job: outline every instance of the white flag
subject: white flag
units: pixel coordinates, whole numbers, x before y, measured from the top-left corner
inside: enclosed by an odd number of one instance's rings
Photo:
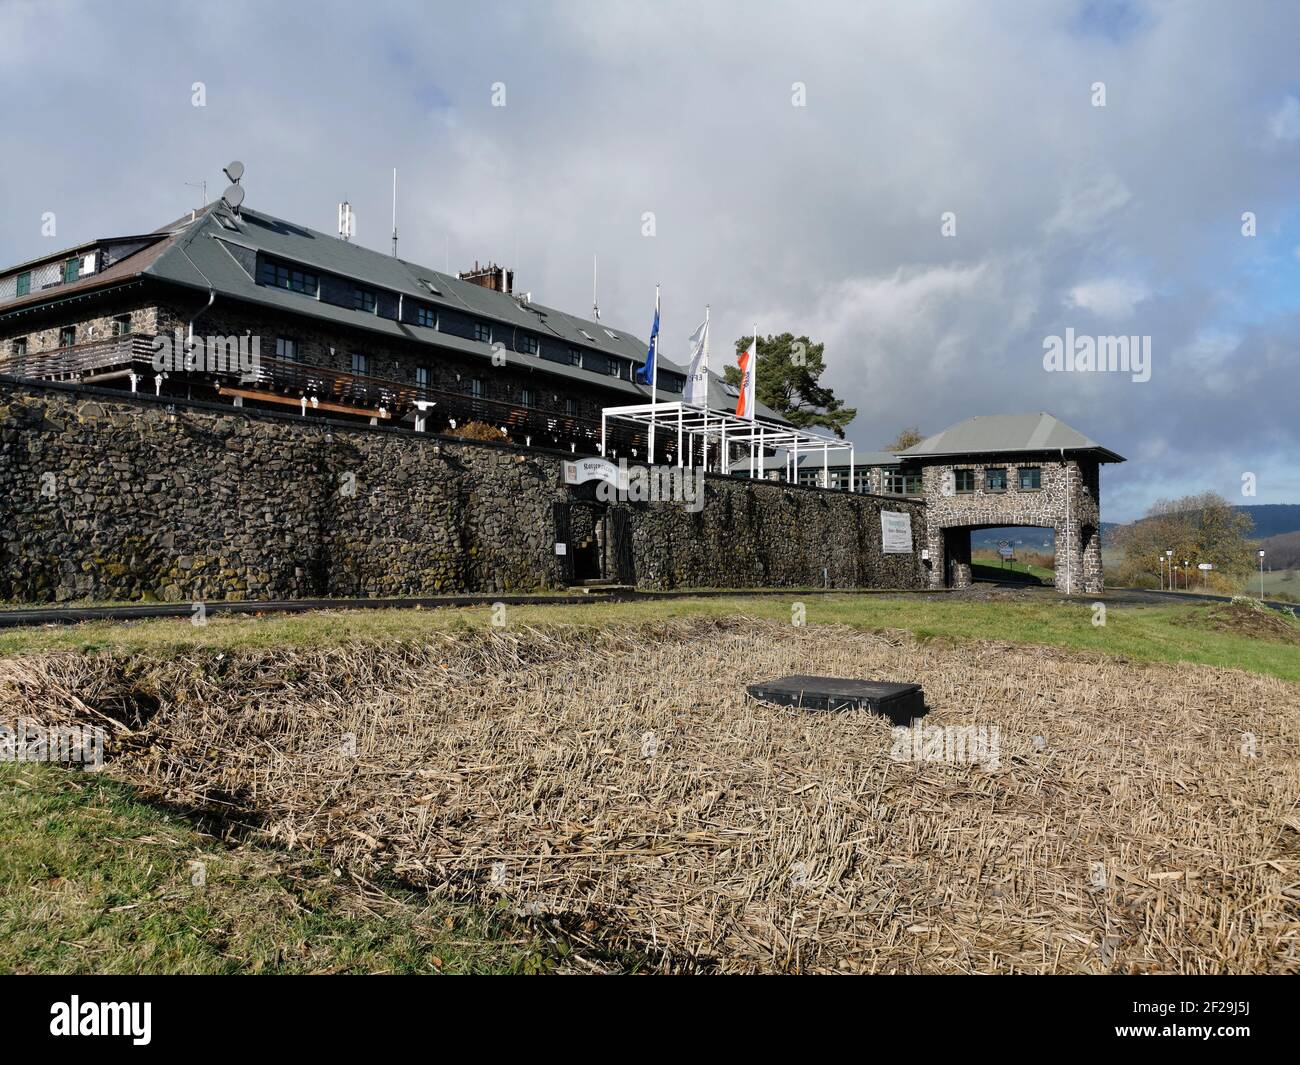
[[[706,319],[690,338],[690,362],[683,394],[683,402],[693,407],[708,408],[708,342],[709,320],[706,311]]]

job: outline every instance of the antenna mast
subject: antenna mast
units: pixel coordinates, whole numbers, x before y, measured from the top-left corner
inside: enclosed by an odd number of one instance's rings
[[[398,233],[396,223],[397,174],[397,169],[393,167],[392,188],[392,254],[395,258],[397,254]]]
[[[598,306],[597,293],[597,255],[593,252],[593,318],[598,321],[600,317]]]

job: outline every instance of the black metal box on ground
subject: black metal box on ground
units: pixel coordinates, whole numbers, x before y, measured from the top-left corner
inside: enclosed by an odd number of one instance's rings
[[[921,686],[913,683],[892,683],[842,678],[793,675],[747,686],[748,693],[757,699],[776,704],[822,711],[853,710],[865,708],[874,713],[887,717],[896,724],[904,725],[925,714],[924,698]]]

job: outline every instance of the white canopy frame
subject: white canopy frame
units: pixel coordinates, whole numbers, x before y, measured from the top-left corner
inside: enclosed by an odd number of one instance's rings
[[[728,445],[749,444],[751,479],[761,468],[763,451],[768,448],[785,448],[787,453],[785,480],[789,483],[797,478],[799,455],[822,455],[823,487],[829,488],[829,453],[847,451],[849,462],[848,491],[855,490],[855,454],[852,442],[823,437],[794,427],[736,417],[730,413],[675,402],[618,406],[602,408],[600,454],[608,459],[607,442],[608,420],[612,418],[644,426],[652,433],[656,428],[676,432],[675,465],[693,466],[696,440],[702,441],[702,459],[705,472],[729,473]],[[714,444],[715,463],[709,462],[710,444]]]

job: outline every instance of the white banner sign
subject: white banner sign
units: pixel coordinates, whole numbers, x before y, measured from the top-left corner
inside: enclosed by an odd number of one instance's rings
[[[901,553],[912,554],[913,548],[910,516],[906,513],[881,511],[882,547],[884,553]]]
[[[583,459],[571,462],[567,461],[563,463],[565,484],[578,485],[594,480],[604,481],[619,489],[627,490],[625,470],[620,484],[620,468],[608,460],[596,457]]]

